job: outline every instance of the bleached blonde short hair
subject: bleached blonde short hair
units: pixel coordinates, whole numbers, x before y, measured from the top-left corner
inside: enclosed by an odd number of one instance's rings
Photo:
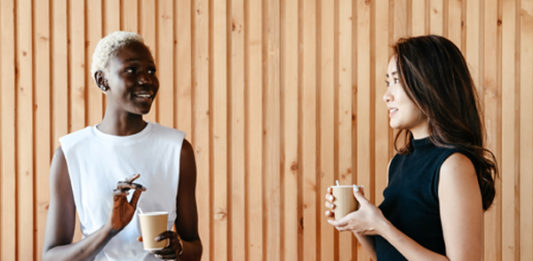
[[[117,31],[107,35],[98,42],[93,53],[92,58],[91,71],[91,75],[94,80],[95,73],[100,70],[105,71],[107,66],[110,59],[116,52],[119,48],[133,42],[139,42],[144,44],[144,41],[142,37],[136,33],[133,32]]]

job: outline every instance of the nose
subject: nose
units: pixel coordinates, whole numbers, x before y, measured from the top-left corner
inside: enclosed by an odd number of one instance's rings
[[[139,85],[149,84],[153,83],[152,82],[151,76],[147,73],[141,73],[138,78],[137,80]]]
[[[387,103],[391,101],[392,99],[392,95],[390,93],[389,88],[387,88],[385,93],[384,94],[382,98],[385,103]]]

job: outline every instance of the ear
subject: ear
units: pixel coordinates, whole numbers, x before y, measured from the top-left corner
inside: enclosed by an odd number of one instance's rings
[[[105,92],[109,89],[108,82],[103,71],[99,70],[95,72],[94,77],[94,78],[99,89]]]

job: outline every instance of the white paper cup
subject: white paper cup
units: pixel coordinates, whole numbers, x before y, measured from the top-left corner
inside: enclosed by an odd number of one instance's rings
[[[348,214],[356,210],[358,206],[358,203],[355,198],[353,194],[353,190],[355,185],[336,185],[332,187],[332,193],[335,199],[334,201],[335,207],[334,211],[335,215],[335,220],[339,220]]]
[[[159,241],[155,241],[155,237],[167,230],[168,212],[160,211],[158,212],[147,212],[139,214],[139,219],[143,241],[143,245],[145,250],[158,250],[163,248],[168,245],[168,240]]]

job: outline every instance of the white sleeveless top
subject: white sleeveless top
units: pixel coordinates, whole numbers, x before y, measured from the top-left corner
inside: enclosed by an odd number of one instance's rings
[[[59,139],[67,164],[76,208],[80,219],[82,236],[86,237],[102,227],[109,219],[113,202],[113,192],[118,181],[122,181],[136,173],[142,174],[135,182],[141,184],[148,189],[142,193],[137,205],[143,212],[154,211],[169,211],[168,230],[176,218],[176,200],[179,177],[180,155],[185,134],[183,132],[154,123],[148,123],[144,129],[138,133],[128,136],[116,136],[103,133],[93,126],[74,132]],[[138,242],[137,238],[141,235],[139,225],[138,216],[134,215],[130,223],[119,233],[110,240],[100,253],[96,256],[95,260],[159,260],[143,249],[142,242]],[[129,200],[133,194],[130,190]]]

